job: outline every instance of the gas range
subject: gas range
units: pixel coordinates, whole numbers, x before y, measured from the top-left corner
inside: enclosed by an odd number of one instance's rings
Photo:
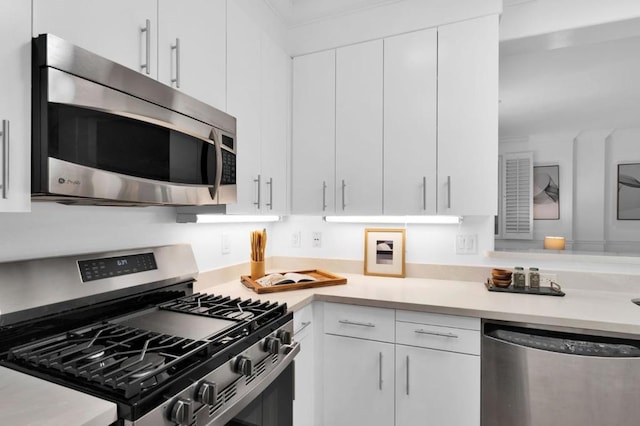
[[[299,350],[298,344],[292,341],[292,315],[284,304],[230,298],[218,295],[193,294],[192,285],[197,272],[190,247],[180,245],[0,264],[0,276],[22,278],[20,285],[0,279],[0,301],[3,314],[0,318],[0,365],[116,403],[118,413],[115,425],[225,425],[265,389],[288,367]],[[33,300],[25,301],[25,292],[32,298],[38,287],[41,293]],[[33,278],[50,276],[49,281],[33,282]]]

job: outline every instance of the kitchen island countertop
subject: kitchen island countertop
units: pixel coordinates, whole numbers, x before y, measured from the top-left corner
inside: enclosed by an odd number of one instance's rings
[[[198,278],[200,292],[287,303],[289,310],[295,311],[314,301],[324,301],[467,316],[491,319],[570,327],[601,331],[640,334],[640,307],[631,302],[632,298],[639,297],[640,293],[599,290],[563,289],[567,295],[562,297],[489,292],[483,282],[476,282],[414,278],[391,278],[337,273],[347,278],[348,284],[342,285],[262,294],[258,294],[245,287],[239,279],[217,284],[212,280],[208,280],[206,272]]]

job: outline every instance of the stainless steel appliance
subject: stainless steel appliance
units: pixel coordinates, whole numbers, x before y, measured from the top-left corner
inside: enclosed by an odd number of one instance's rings
[[[236,203],[236,122],[235,118],[142,74],[87,51],[46,33],[33,40],[32,102],[32,199],[37,200],[52,200],[65,203],[123,205],[202,205]]]
[[[482,426],[547,426],[552,425],[575,426],[618,426],[638,424],[640,416],[640,339],[636,336],[553,327],[490,321],[484,321],[483,326],[482,351],[482,403],[481,408]]]
[[[193,293],[191,289],[197,270],[190,245],[168,246],[23,261],[0,264],[0,365],[117,404],[117,415],[113,425],[231,425],[292,426],[293,359],[299,350],[299,344],[292,341],[293,320],[285,305],[273,303]]]

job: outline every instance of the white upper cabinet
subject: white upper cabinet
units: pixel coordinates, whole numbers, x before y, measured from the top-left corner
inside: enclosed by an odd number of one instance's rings
[[[261,173],[264,177],[262,190],[264,201],[262,211],[266,214],[286,214],[289,210],[289,192],[290,136],[292,60],[284,50],[268,37],[263,35],[261,44],[262,70],[261,81],[262,85],[261,108]]]
[[[221,109],[226,109],[226,0],[138,0],[134,2],[126,0],[114,0],[106,2],[91,2],[84,0],[34,0],[33,27],[34,36],[43,33],[51,33],[79,46],[133,69],[137,70],[202,101]]]
[[[437,129],[437,32],[434,28],[388,38],[384,40],[384,208],[384,214],[410,215],[436,214]]]
[[[382,166],[383,84],[383,40],[376,40],[336,49],[336,183],[336,214],[382,214],[382,188],[383,170]]]
[[[0,13],[0,62],[2,66],[2,77],[0,81],[0,91],[2,98],[0,107],[0,212],[25,212],[30,210],[30,155],[31,137],[30,102],[31,74],[30,70],[31,54],[30,32],[31,6],[30,2],[22,0],[7,0],[2,2],[2,13]]]
[[[498,109],[498,15],[492,15],[443,26],[438,28],[438,212],[442,214],[497,215]]]
[[[227,213],[249,213],[282,214],[288,212],[288,158],[290,115],[291,58],[261,30],[260,26],[235,2],[228,2],[227,93],[227,111],[237,119],[238,161],[237,171],[238,203],[227,207]]]
[[[206,103],[223,110],[226,108],[226,0],[158,0],[158,79],[165,84],[170,85]]]
[[[335,210],[334,198],[335,188],[335,50],[296,57],[293,62],[293,129],[292,164],[292,214],[333,214]]]
[[[81,0],[33,0],[33,36],[45,33],[51,33],[79,46],[133,69],[144,72],[153,78],[157,78],[157,0],[111,0],[102,2]]]

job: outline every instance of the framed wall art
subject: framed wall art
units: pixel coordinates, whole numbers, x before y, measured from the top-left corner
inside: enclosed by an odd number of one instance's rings
[[[617,220],[640,220],[640,163],[632,163],[630,164],[618,164],[618,172],[617,211]]]
[[[553,165],[551,166],[534,166],[533,171],[534,178],[533,187],[533,216],[534,220],[560,220],[560,203],[559,170],[559,165]]]
[[[370,275],[396,277],[405,277],[405,229],[376,229],[366,228],[365,234],[364,275]]]

